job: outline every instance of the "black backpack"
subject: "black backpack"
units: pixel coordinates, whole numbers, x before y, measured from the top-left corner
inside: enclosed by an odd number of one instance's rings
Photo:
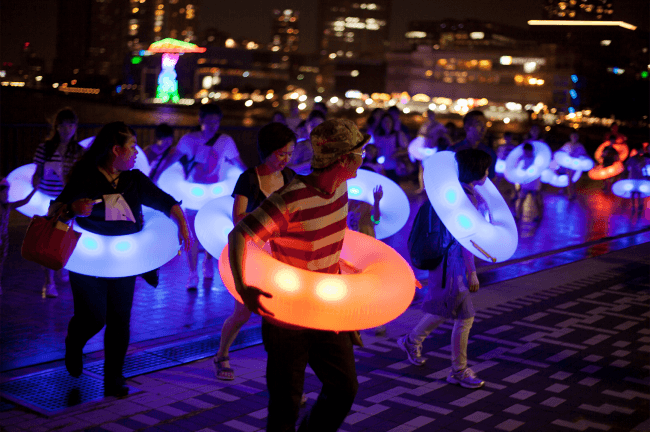
[[[419,269],[426,270],[432,270],[440,265],[455,240],[441,221],[432,206],[428,198],[421,206],[416,215],[408,240],[408,248],[413,266]]]

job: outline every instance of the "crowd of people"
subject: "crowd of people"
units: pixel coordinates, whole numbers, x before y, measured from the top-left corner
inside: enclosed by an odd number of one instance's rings
[[[155,128],[155,142],[144,150],[151,170],[148,176],[133,168],[136,156],[136,133],[122,121],[105,125],[85,152],[76,139],[77,116],[70,108],[63,109],[56,114],[50,137],[36,149],[32,193],[20,201],[8,202],[8,181],[0,180],[0,233],[2,240],[0,271],[7,252],[8,213],[26,203],[38,189],[52,199],[49,215],[60,214],[63,221],[74,219],[81,228],[102,235],[121,235],[140,231],[143,227],[142,206],[151,207],[169,216],[178,226],[179,243],[186,254],[189,271],[186,289],[195,291],[199,280],[198,265],[201,248],[194,229],[197,210],[182,209],[181,203],[155,185],[163,172],[173,164],[181,162],[186,180],[207,185],[224,179],[232,167],[243,170],[233,190],[232,220],[235,226],[229,236],[229,254],[235,286],[242,299],[223,324],[220,347],[213,360],[217,380],[235,380],[236,374],[230,363],[230,348],[240,330],[254,312],[263,316],[263,343],[268,356],[266,376],[269,393],[268,431],[294,430],[302,402],[305,369],[309,365],[323,383],[321,394],[299,430],[337,430],[351,408],[358,386],[352,345],[360,343],[358,333],[317,330],[279,324],[259,299],[272,296],[262,287],[248,286],[243,275],[248,240],[260,244],[269,241],[274,258],[307,270],[333,274],[340,273],[339,261],[346,227],[374,237],[374,227],[381,223],[380,202],[384,194],[380,185],[373,188],[373,204],[349,199],[346,181],[355,177],[358,169],[366,169],[385,176],[399,184],[409,180],[416,185],[415,193],[424,191],[422,163],[409,157],[408,147],[414,135],[402,124],[398,107],[373,110],[362,129],[350,120],[330,118],[325,104],[318,103],[304,120],[297,111],[274,114],[271,122],[260,129],[257,139],[258,165],[246,168],[233,139],[219,128],[223,114],[217,104],[200,105],[198,131],[185,134],[175,145],[173,128],[163,123]],[[105,327],[104,395],[122,397],[129,393],[121,372],[129,342],[130,319],[136,276],[109,278],[46,269],[42,297],[58,296],[54,278],[69,281],[75,305],[65,342],[65,365],[71,376],[79,377],[83,370],[82,351],[87,341]],[[451,349],[451,371],[446,381],[468,388],[480,388],[484,383],[467,365],[467,344],[474,317],[470,294],[480,289],[473,255],[456,241],[448,250],[445,261],[429,272],[429,289],[423,305],[424,317],[411,331],[396,341],[411,363],[421,366],[425,361],[421,354],[423,340],[449,317],[454,320]],[[430,111],[417,133],[430,149],[454,151],[458,169],[458,179],[475,208],[489,220],[490,210],[474,188],[497,178],[496,165],[519,145],[510,132],[496,150],[486,142],[487,120],[482,111],[470,111],[464,116],[462,132],[452,122],[442,126]],[[521,219],[524,201],[531,195],[537,207],[537,218],[542,216],[541,181],[537,180],[509,188],[499,181],[517,219]],[[525,171],[536,162],[534,142],[543,141],[541,126],[534,124],[521,142],[523,149],[518,162]],[[647,178],[648,155],[641,146],[634,157],[627,160],[627,176],[632,179]],[[574,157],[587,154],[576,131],[560,150]],[[205,249],[202,270],[204,280],[214,278],[214,259]],[[619,154],[608,147],[603,152],[604,167],[615,162]],[[570,200],[577,194],[571,179],[565,189]],[[157,283],[157,273],[141,275],[150,283]],[[563,167],[560,172],[573,178],[573,171]],[[636,195],[638,209],[644,199]]]

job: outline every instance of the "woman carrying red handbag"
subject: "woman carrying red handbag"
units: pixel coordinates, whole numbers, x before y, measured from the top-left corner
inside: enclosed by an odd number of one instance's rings
[[[179,205],[172,197],[158,188],[148,177],[138,170],[133,170],[137,153],[135,134],[124,122],[115,122],[105,125],[99,132],[90,148],[73,168],[67,184],[50,209],[57,212],[63,204],[65,219],[76,217],[77,224],[82,228],[93,233],[112,236],[136,233],[143,229],[142,205],[161,211],[173,220],[179,227],[179,241],[187,251],[191,242],[187,222]],[[74,314],[69,324],[66,345],[65,365],[71,376],[78,377],[83,372],[82,351],[86,343],[106,325],[104,340],[105,353],[104,376],[104,396],[126,396],[129,391],[121,374],[129,342],[131,309],[133,301],[136,275],[124,277],[96,277],[70,271],[70,281],[74,302]]]

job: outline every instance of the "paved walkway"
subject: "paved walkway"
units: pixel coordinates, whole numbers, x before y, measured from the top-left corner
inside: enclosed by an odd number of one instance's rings
[[[425,365],[419,368],[410,364],[394,341],[416,323],[422,313],[414,306],[389,325],[386,338],[364,333],[365,347],[356,350],[360,390],[341,431],[353,432],[468,431],[650,431],[650,274],[650,243],[646,243],[481,288],[472,298],[479,313],[470,336],[469,353],[471,367],[487,382],[484,388],[470,391],[444,382],[449,369],[450,322],[442,325],[424,344]],[[61,374],[58,388],[42,389],[46,401],[64,397],[72,407],[49,417],[10,403],[0,406],[0,424],[3,431],[169,431],[256,431],[265,428],[268,398],[265,388],[265,354],[259,345],[232,353],[237,379],[230,383],[214,380],[210,358],[128,379],[135,392],[123,399],[107,398],[74,406],[75,399],[84,390],[83,381],[93,378],[89,371],[77,379]],[[304,385],[311,406],[319,391],[319,381],[310,373]],[[34,387],[48,375],[57,374],[57,369],[39,372],[31,377]]]

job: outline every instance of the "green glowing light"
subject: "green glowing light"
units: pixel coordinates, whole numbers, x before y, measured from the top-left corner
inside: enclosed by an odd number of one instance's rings
[[[134,56],[133,58],[132,56],[131,63],[134,65],[140,64],[142,61],[142,57],[138,56]]]

